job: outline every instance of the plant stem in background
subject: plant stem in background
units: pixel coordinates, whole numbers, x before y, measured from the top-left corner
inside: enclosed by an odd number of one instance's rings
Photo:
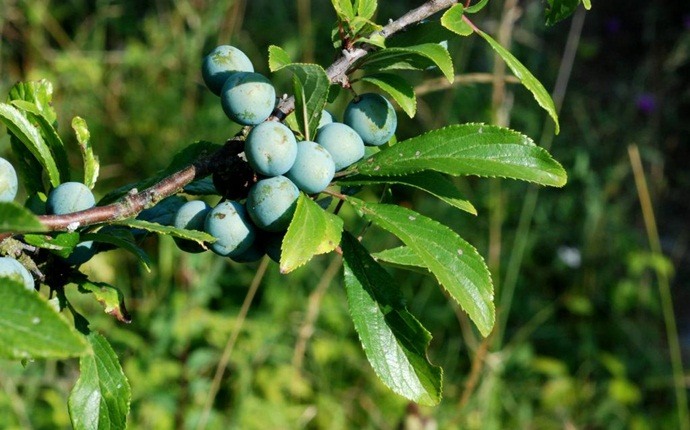
[[[214,400],[220,388],[220,384],[240,333],[252,302],[259,287],[266,273],[270,259],[266,255],[262,260],[256,272],[242,305],[232,332],[229,337],[221,357],[216,368],[215,374],[199,420],[195,429],[200,430],[206,428]]]
[[[684,372],[677,329],[668,273],[664,270],[657,268],[656,272],[669,349],[670,358],[672,367],[679,424],[679,428],[685,430],[690,429],[690,425]],[[628,147],[628,152],[637,189],[646,231],[651,251],[656,255],[663,255],[652,203],[647,184],[643,166],[637,145],[633,144]]]
[[[502,288],[502,292],[496,307],[501,310],[497,321],[496,336],[496,345],[500,346],[503,342],[505,330],[511,307],[518,276],[523,261],[524,253],[528,243],[531,225],[540,190],[536,187],[530,187],[524,200],[515,237],[515,242],[511,251]],[[559,69],[553,94],[553,99],[557,112],[560,112],[572,70],[585,18],[585,10],[581,8],[573,16],[564,52]],[[549,121],[545,121],[539,145],[548,151],[552,145],[554,134],[554,125]]]

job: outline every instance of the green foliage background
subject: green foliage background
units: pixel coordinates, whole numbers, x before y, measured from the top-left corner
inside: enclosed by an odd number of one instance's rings
[[[484,343],[472,330],[469,320],[450,303],[428,275],[392,271],[413,314],[432,332],[431,360],[445,369],[444,399],[439,407],[420,411],[443,428],[655,428],[676,425],[671,373],[655,273],[671,274],[681,331],[687,337],[690,321],[682,311],[688,303],[688,156],[690,96],[686,78],[690,70],[690,11],[679,2],[648,2],[632,9],[624,0],[598,1],[587,15],[561,117],[561,134],[553,139],[551,152],[570,174],[565,189],[541,189],[530,230],[518,222],[532,186],[514,181],[459,179],[455,182],[479,210],[476,218],[421,194],[394,187],[392,197],[450,225],[487,257],[497,285],[497,306],[506,329]],[[379,383],[361,350],[347,310],[345,292],[327,255],[284,277],[272,263],[245,321],[237,318],[257,265],[239,265],[209,254],[182,254],[169,237],[144,243],[155,264],[150,274],[121,252],[98,254],[87,270],[124,290],[134,323],[123,326],[73,291],[70,297],[116,349],[132,387],[131,428],[193,428],[202,412],[218,360],[236,324],[243,325],[213,407],[209,428],[393,428],[413,415],[407,404]],[[151,175],[168,164],[172,155],[196,139],[221,143],[238,129],[225,118],[216,98],[202,86],[199,67],[202,56],[217,44],[231,42],[250,55],[258,72],[267,73],[267,45],[277,44],[293,57],[328,65],[334,57],[329,35],[335,16],[326,0],[226,2],[171,0],[148,2],[0,0],[0,95],[17,81],[46,78],[55,83],[55,107],[64,133],[75,114],[86,118],[102,168],[97,195]],[[0,428],[69,428],[66,399],[77,378],[78,362],[0,362]],[[445,124],[492,120],[490,84],[464,84],[420,96],[417,116],[411,121],[400,112],[399,139]],[[549,88],[553,88],[571,19],[545,29],[542,1],[520,2],[522,14],[514,32],[513,53]],[[666,256],[650,254],[627,151],[629,144],[638,144],[645,162]],[[511,127],[535,138],[538,144],[550,144],[548,120],[525,89],[510,85]],[[451,42],[450,49],[459,73],[490,73],[494,55],[478,37]],[[303,354],[294,354],[311,302],[319,312]],[[378,22],[400,15],[420,2],[382,2]],[[477,21],[487,30],[495,29],[503,2],[493,0]],[[396,245],[387,234],[375,230],[364,242],[373,251]],[[506,275],[518,242],[526,246],[518,277]],[[320,283],[332,281],[320,304],[310,297]],[[0,155],[9,156],[9,138],[2,133]],[[290,82],[275,81],[280,91],[290,92]],[[581,255],[580,264],[569,264],[567,254]],[[483,357],[474,382],[473,359]],[[334,111],[340,115],[345,98],[340,98]],[[468,400],[462,397],[468,385],[474,389]]]

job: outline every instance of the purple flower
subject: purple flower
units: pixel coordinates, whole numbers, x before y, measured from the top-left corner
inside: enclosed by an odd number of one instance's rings
[[[656,98],[653,94],[647,93],[642,93],[637,97],[636,102],[636,106],[639,111],[645,114],[650,114],[656,110],[657,104]]]
[[[685,15],[683,19],[683,25],[685,29],[690,30],[690,15]]]

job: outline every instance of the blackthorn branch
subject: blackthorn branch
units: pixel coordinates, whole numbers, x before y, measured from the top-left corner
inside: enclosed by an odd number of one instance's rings
[[[185,186],[194,181],[205,177],[221,169],[227,169],[227,160],[233,160],[242,147],[243,136],[237,136],[230,140],[217,152],[200,157],[190,165],[166,177],[152,186],[142,191],[134,189],[118,202],[64,215],[45,215],[38,218],[49,231],[64,231],[92,225],[126,219],[138,215],[141,211],[154,205],[165,198],[181,192]],[[456,4],[458,0],[431,0],[397,19],[390,22],[378,32],[385,39],[409,26],[419,22],[442,10],[446,9]],[[347,76],[355,62],[368,54],[373,49],[367,45],[343,51],[342,55],[326,69],[326,73],[332,83],[348,86]],[[281,99],[269,120],[280,121],[295,109],[295,97]],[[13,235],[10,233],[0,234],[0,240]]]

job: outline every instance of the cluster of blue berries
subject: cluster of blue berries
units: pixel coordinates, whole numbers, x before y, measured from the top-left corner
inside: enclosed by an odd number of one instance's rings
[[[34,279],[28,270],[17,260],[9,257],[0,257],[0,277],[7,277],[23,284],[27,289],[34,290]],[[3,158],[0,158],[0,202],[8,202],[13,201],[16,196],[18,187],[18,180],[16,172],[11,163]]]
[[[252,63],[244,53],[235,47],[224,45],[213,49],[202,61],[202,76],[208,89],[220,97],[223,110],[232,121],[251,128],[245,139],[242,164],[227,175],[214,173],[214,185],[225,199],[213,207],[200,200],[186,202],[175,213],[172,223],[176,228],[204,231],[217,239],[207,247],[214,252],[240,262],[256,261],[266,254],[278,262],[282,239],[292,219],[300,192],[313,195],[321,192],[329,186],[335,174],[363,158],[366,146],[381,146],[391,139],[397,127],[397,118],[392,104],[381,95],[372,93],[358,95],[346,108],[342,123],[334,122],[332,115],[324,109],[314,141],[298,141],[292,130],[281,122],[269,120],[277,102],[275,89],[266,77],[254,71]],[[31,198],[27,204],[36,214],[62,215],[89,209],[95,206],[95,199],[89,187],[79,182],[66,182],[52,189],[45,203]],[[0,202],[14,200],[17,194],[18,182],[15,170],[7,160],[0,158]],[[0,276],[14,276],[29,289],[34,289],[33,277],[23,265],[13,258],[0,257]],[[79,265],[89,260],[98,250],[93,241],[81,242],[66,260],[69,265]],[[176,243],[182,250],[193,253],[205,251],[205,247],[194,241],[176,238]],[[238,178],[245,188],[240,192],[232,181]]]
[[[53,189],[49,194],[45,203],[37,199],[28,203],[32,210],[39,214],[62,215],[92,208],[96,202],[91,190],[84,184],[76,182],[66,182]],[[7,160],[0,158],[0,202],[9,202],[14,200],[17,194],[18,182],[16,171]],[[15,278],[27,288],[33,290],[35,285],[32,275],[21,263],[11,257],[0,257],[0,276]],[[94,241],[86,241],[78,244],[67,260],[70,265],[79,265],[90,259],[96,252]]]
[[[256,179],[249,189],[245,201],[225,200],[212,208],[202,201],[190,201],[180,208],[174,218],[174,227],[206,231],[218,240],[209,246],[213,252],[243,262],[256,260],[266,253],[275,260],[279,259],[281,241],[294,213],[300,191],[310,194],[318,194],[327,188],[337,171],[345,169],[363,157],[366,145],[378,146],[388,142],[395,132],[397,120],[393,106],[384,97],[373,93],[361,95],[349,104],[344,114],[344,123],[336,123],[329,112],[323,110],[315,140],[297,141],[294,132],[281,122],[268,120],[276,106],[276,90],[265,76],[255,72],[252,63],[242,51],[232,46],[223,45],[215,48],[202,61],[202,77],[209,90],[220,97],[222,107],[227,116],[236,123],[252,127],[246,137],[244,148],[244,157]],[[204,249],[196,243],[185,240],[177,240],[178,246],[187,252],[199,252]]]

